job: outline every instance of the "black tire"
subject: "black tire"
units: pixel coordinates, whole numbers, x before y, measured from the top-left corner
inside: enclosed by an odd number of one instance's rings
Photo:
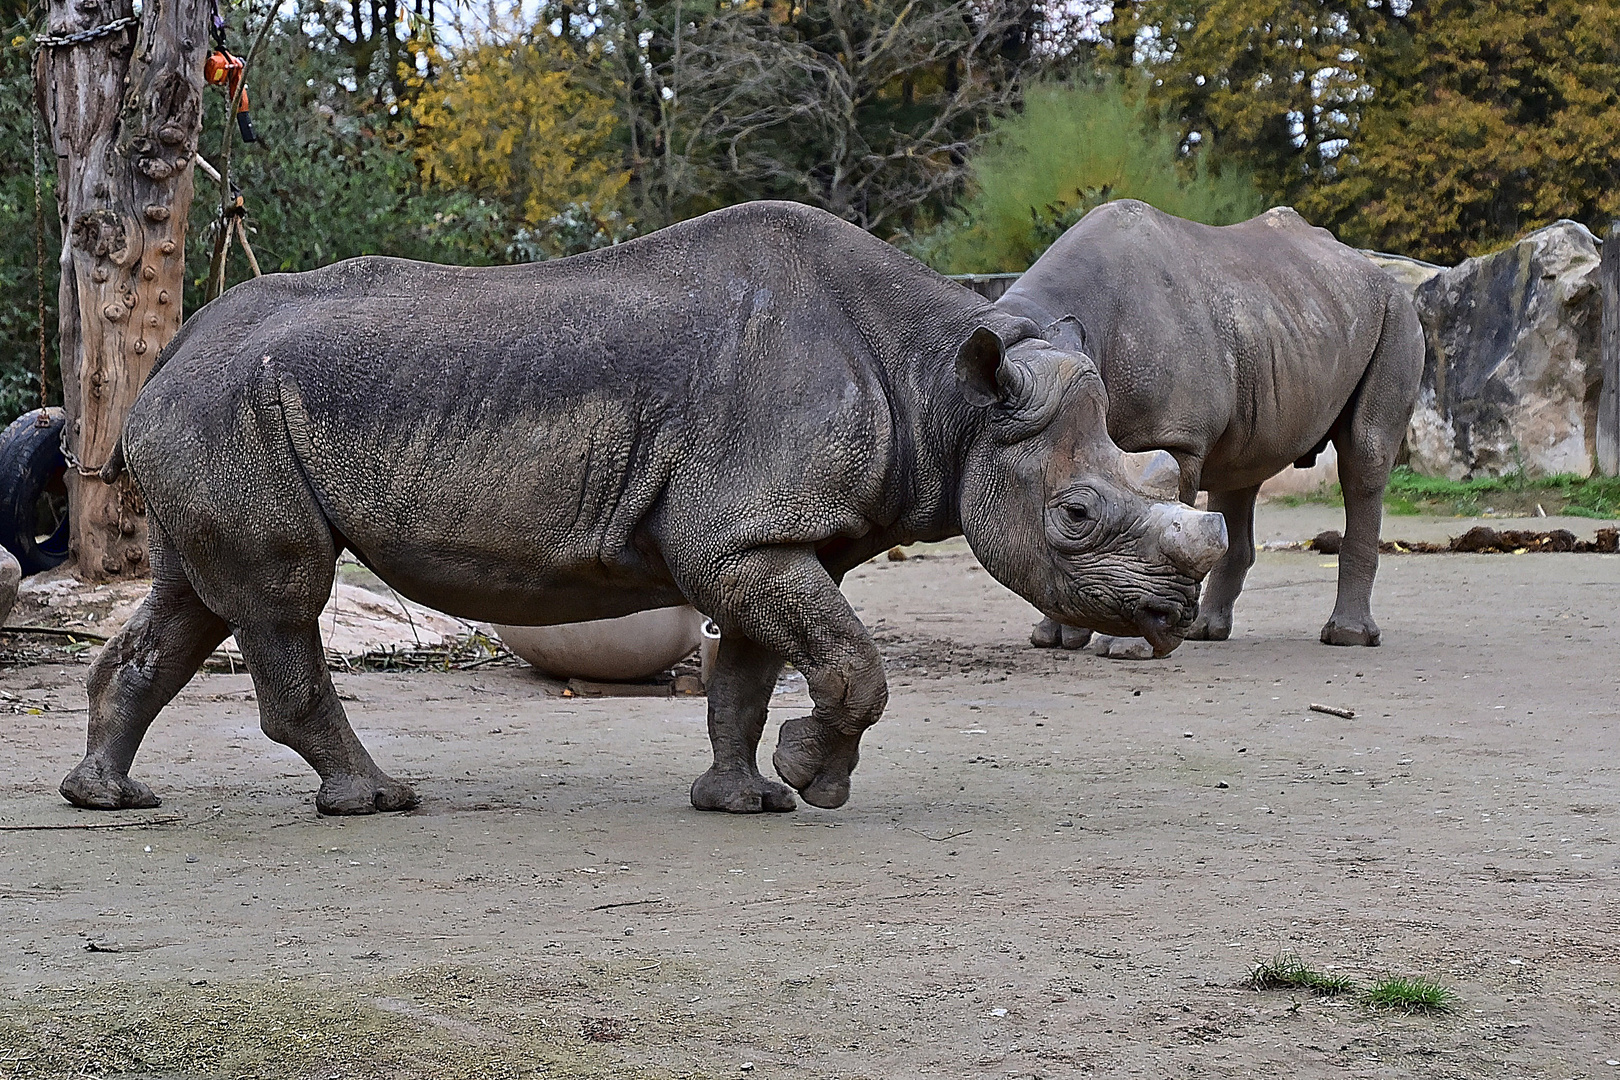
[[[25,413],[0,433],[0,543],[18,559],[25,577],[64,563],[68,555],[68,523],[65,479],[66,465],[60,442],[65,420],[61,407]]]

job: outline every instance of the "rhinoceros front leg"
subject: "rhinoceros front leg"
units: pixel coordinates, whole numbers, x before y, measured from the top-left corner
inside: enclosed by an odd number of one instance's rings
[[[710,613],[722,627],[723,639],[738,633],[792,664],[805,675],[814,705],[811,715],[784,722],[772,762],[779,776],[815,807],[836,808],[848,800],[851,773],[857,768],[860,735],[879,718],[888,700],[881,655],[836,584],[809,547],[762,548],[716,560],[688,577],[685,586],[694,605]],[[762,682],[754,685],[751,692],[761,711],[768,703],[770,687]]]
[[[783,663],[781,657],[736,632],[722,635],[717,658],[707,686],[708,724],[715,762],[692,786],[690,798],[696,809],[746,813],[795,810],[796,800],[788,787],[761,776],[757,763],[757,751],[767,717],[769,700]]]
[[[1229,538],[1226,553],[1206,581],[1197,618],[1186,637],[1190,640],[1227,640],[1231,633],[1234,605],[1242,590],[1246,576],[1255,561],[1254,536],[1254,509],[1259,489],[1257,485],[1246,489],[1211,494],[1209,508],[1224,515]]]

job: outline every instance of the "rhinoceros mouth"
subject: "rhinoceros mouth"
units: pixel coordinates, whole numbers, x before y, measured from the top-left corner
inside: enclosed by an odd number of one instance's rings
[[[1137,630],[1151,645],[1155,658],[1163,658],[1175,650],[1184,639],[1186,629],[1191,621],[1181,606],[1159,601],[1147,601],[1138,606],[1134,614],[1134,620]]]

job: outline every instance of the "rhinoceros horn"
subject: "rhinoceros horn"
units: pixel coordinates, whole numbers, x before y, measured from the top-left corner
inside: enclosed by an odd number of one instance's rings
[[[1125,480],[1136,490],[1147,497],[1163,499],[1177,499],[1180,493],[1180,470],[1175,458],[1161,449],[1141,452],[1123,454]]]

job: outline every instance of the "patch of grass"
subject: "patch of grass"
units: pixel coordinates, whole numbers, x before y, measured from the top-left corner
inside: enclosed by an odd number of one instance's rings
[[[1458,994],[1452,989],[1432,980],[1420,977],[1391,976],[1380,980],[1372,986],[1362,1000],[1370,1007],[1403,1011],[1408,1013],[1447,1012],[1452,1011],[1458,1000]]]
[[[1534,516],[1539,505],[1547,514],[1609,519],[1620,517],[1620,478],[1559,475],[1529,479],[1522,474],[1462,481],[1418,475],[1404,465],[1392,471],[1384,498],[1385,512],[1392,516],[1433,515],[1467,517],[1479,516],[1488,510],[1496,514]],[[1280,496],[1271,501],[1284,506],[1319,505],[1343,507],[1342,488],[1336,483],[1306,494]]]
[[[1567,474],[1530,478],[1519,472],[1508,476],[1455,481],[1440,477],[1421,476],[1404,466],[1393,470],[1385,495],[1386,508],[1392,513],[1428,513],[1475,516],[1488,508],[1500,513],[1533,513],[1538,504],[1548,513],[1600,518],[1620,517],[1620,478],[1600,477],[1579,477]]]
[[[1320,996],[1330,997],[1349,993],[1355,989],[1353,982],[1346,976],[1318,971],[1308,966],[1296,954],[1280,954],[1267,961],[1257,962],[1251,970],[1248,986],[1256,990],[1302,989]]]
[[[0,997],[0,1077],[57,1080],[110,1075],[209,1077],[343,1077],[347,1080],[375,1080],[428,1075],[441,1080],[527,1080],[537,1075],[563,1080],[610,1076],[650,1080],[668,1074],[624,1062],[571,1013],[563,987],[533,976],[497,976],[468,970],[432,969],[367,981],[265,976],[248,981],[188,986],[165,981],[131,982],[36,990]]]
[[[1322,505],[1337,507],[1343,507],[1342,489],[1338,483],[1330,484],[1313,491],[1301,494],[1290,494],[1278,496],[1270,500],[1275,504],[1287,506]]]

